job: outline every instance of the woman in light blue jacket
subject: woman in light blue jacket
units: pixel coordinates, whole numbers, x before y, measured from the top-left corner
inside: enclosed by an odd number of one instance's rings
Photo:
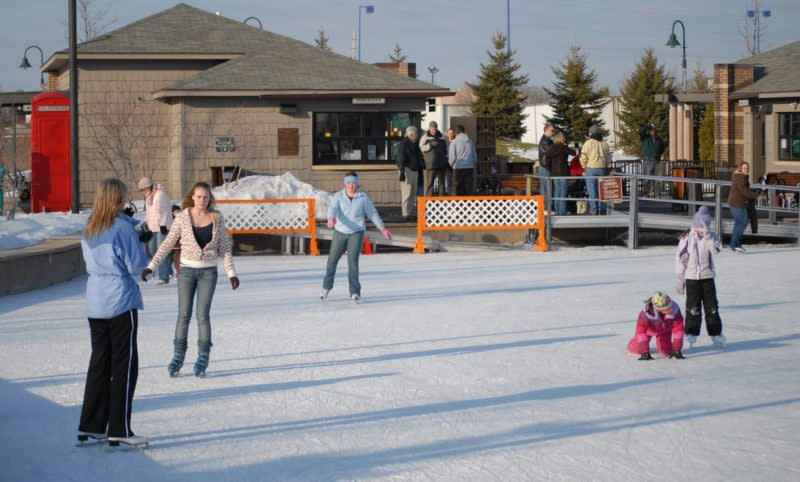
[[[138,375],[137,330],[138,323],[137,310],[144,308],[136,278],[147,265],[147,258],[135,229],[136,221],[122,213],[123,203],[128,198],[126,185],[118,179],[108,178],[100,182],[96,190],[93,210],[81,239],[81,245],[88,275],[86,294],[92,351],[88,370],[78,435],[79,442],[108,440],[111,446],[117,446],[121,443],[132,445],[147,445],[147,438],[134,435],[130,427],[131,407]]]
[[[334,231],[328,258],[326,272],[323,282],[320,298],[324,300],[328,295],[333,286],[336,269],[340,258],[346,249],[348,256],[348,275],[350,296],[354,302],[359,303],[361,299],[361,286],[359,280],[359,268],[358,263],[365,232],[365,218],[369,218],[387,239],[392,240],[391,232],[385,226],[373,204],[365,193],[358,191],[359,179],[355,172],[349,172],[344,179],[344,189],[334,194],[327,212],[328,221],[327,226]]]

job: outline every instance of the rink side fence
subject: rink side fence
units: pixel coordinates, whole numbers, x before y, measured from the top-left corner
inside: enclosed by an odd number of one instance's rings
[[[216,200],[217,207],[223,214],[227,228],[228,234],[272,234],[295,233],[308,233],[310,237],[309,255],[319,255],[317,240],[315,218],[315,201],[312,197],[299,199],[271,199],[249,200]]]

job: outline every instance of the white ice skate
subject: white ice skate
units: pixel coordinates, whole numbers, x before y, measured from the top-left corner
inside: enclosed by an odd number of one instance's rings
[[[696,342],[697,337],[693,335],[686,335],[686,340],[689,345],[689,349],[691,350],[693,349]]]
[[[726,338],[722,335],[718,335],[716,336],[712,336],[712,343],[714,347],[720,349],[724,349],[726,345]]]
[[[82,431],[78,431],[77,439],[78,441],[77,446],[88,445],[92,445],[106,441],[107,437],[107,433],[95,433]]]
[[[320,294],[320,300],[323,300],[327,298],[329,294],[330,290],[322,288]]]
[[[149,440],[146,437],[134,435],[129,437],[108,437],[108,442],[111,447],[117,447],[121,444],[123,444],[134,447],[145,447],[149,444]]]
[[[361,299],[360,294],[356,293],[354,293],[351,295],[351,299],[352,299],[354,303],[359,304],[361,303]]]

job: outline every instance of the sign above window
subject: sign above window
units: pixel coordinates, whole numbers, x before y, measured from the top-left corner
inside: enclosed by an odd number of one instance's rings
[[[385,97],[352,97],[352,104],[385,104],[386,102]]]

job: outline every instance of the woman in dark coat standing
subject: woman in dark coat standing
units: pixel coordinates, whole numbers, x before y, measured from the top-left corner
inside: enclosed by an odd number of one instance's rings
[[[732,184],[728,200],[729,207],[734,221],[734,225],[730,244],[730,248],[736,252],[745,253],[744,249],[741,245],[741,239],[744,231],[748,223],[747,202],[748,199],[756,200],[759,196],[757,191],[750,189],[749,176],[750,166],[748,162],[742,162],[732,176]]]
[[[553,140],[554,144],[548,149],[545,155],[552,176],[557,177],[570,175],[570,167],[567,161],[568,156],[576,156],[576,151],[565,144],[565,135],[561,132],[557,132]],[[568,179],[553,179],[554,189],[553,198],[566,198],[567,194]],[[559,199],[554,201],[556,215],[563,215],[567,213],[566,204],[566,199]]]

